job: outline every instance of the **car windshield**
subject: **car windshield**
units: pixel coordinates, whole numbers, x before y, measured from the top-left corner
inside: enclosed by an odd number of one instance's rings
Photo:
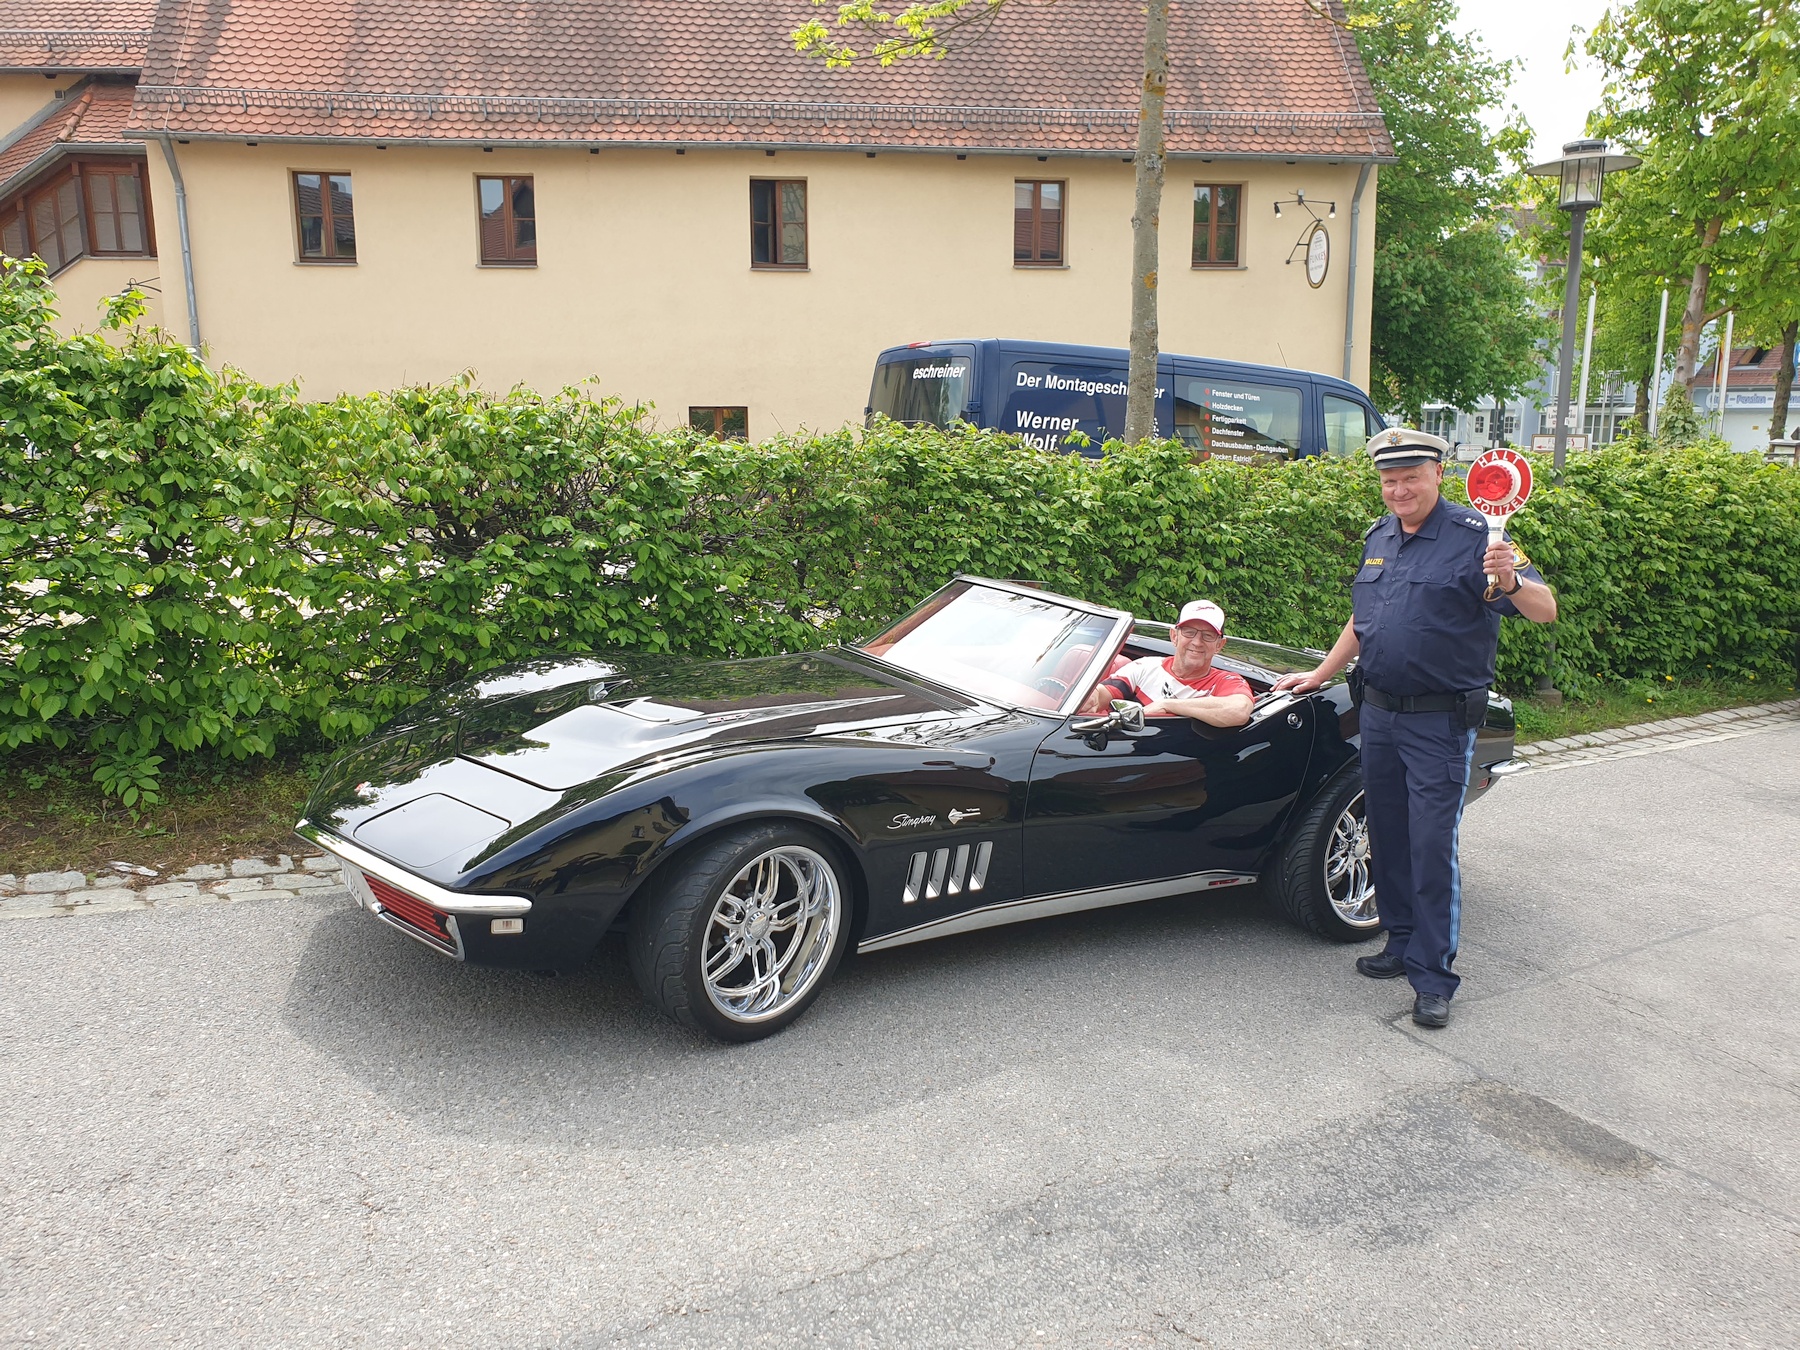
[[[958,580],[860,649],[893,665],[981,697],[1028,708],[1053,709],[1060,707],[1115,627],[1114,617],[1080,610],[1053,596],[1023,593]]]

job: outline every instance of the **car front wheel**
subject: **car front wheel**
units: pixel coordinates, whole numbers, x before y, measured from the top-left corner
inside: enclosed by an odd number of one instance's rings
[[[848,941],[850,915],[846,882],[830,846],[810,831],[783,823],[736,830],[708,841],[662,868],[650,881],[633,918],[628,945],[632,972],[649,1000],[674,1020],[725,1041],[744,1042],[767,1036],[791,1023],[809,1006],[841,958]]]
[[[1370,860],[1368,828],[1359,769],[1353,764],[1331,780],[1301,817],[1276,858],[1267,888],[1280,910],[1295,923],[1316,935],[1340,942],[1358,942],[1377,934],[1380,924]]]

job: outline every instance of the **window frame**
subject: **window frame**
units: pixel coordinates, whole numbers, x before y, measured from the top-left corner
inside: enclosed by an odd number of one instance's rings
[[[100,258],[145,257],[157,256],[150,207],[149,187],[144,160],[106,160],[84,157],[76,160],[82,181],[84,224],[87,234],[89,255]],[[139,209],[138,216],[143,240],[141,249],[102,250],[96,246],[95,212],[93,196],[87,181],[95,177],[119,178],[130,176],[137,185]],[[117,190],[116,185],[113,189],[116,216]]]
[[[744,405],[690,405],[688,409],[688,424],[690,429],[708,434],[714,439],[739,441],[749,443],[749,408]],[[725,429],[726,416],[733,413],[742,413],[743,429],[741,436],[728,434]],[[710,431],[696,423],[696,414],[711,413],[713,426]]]
[[[1067,179],[1014,178],[1013,230],[1013,267],[1027,269],[1068,267],[1068,248],[1069,184]],[[1059,188],[1058,248],[1055,258],[1040,257],[1043,222],[1042,188],[1053,183]],[[1018,220],[1017,188],[1025,183],[1033,187],[1031,213],[1032,259],[1021,259],[1017,256]]]
[[[793,272],[810,270],[810,202],[809,179],[802,177],[773,178],[752,176],[750,181],[751,269],[758,271],[784,271]],[[800,222],[803,244],[803,260],[797,263],[780,261],[758,262],[756,256],[758,230],[764,228],[770,229],[770,257],[780,259],[783,223],[781,216],[782,187],[794,183],[802,189],[804,214]],[[756,189],[759,184],[771,184],[772,219],[765,225],[756,219]]]
[[[334,171],[315,169],[291,169],[289,173],[296,265],[315,266],[354,266],[360,262],[360,245],[354,238],[355,229],[353,173],[349,171]],[[317,176],[320,180],[321,242],[327,253],[320,257],[306,257],[303,247],[303,217],[300,208],[300,176]],[[330,180],[336,176],[352,180],[350,193],[353,245],[358,251],[347,257],[335,253],[337,245],[330,202],[331,197]]]
[[[1244,207],[1248,185],[1243,182],[1210,182],[1194,181],[1193,186],[1196,200],[1199,191],[1204,188],[1213,192],[1207,238],[1208,260],[1197,259],[1200,222],[1192,222],[1190,242],[1190,270],[1237,270],[1245,268],[1246,214]],[[1217,192],[1225,187],[1236,190],[1236,218],[1233,223],[1237,232],[1234,258],[1230,261],[1217,261],[1217,236],[1219,221]]]
[[[478,267],[533,268],[538,267],[535,203],[535,174],[511,174],[477,173],[475,177]],[[486,250],[485,219],[481,197],[481,185],[489,180],[501,183],[501,214],[502,232],[510,257],[489,257]],[[533,201],[533,239],[528,257],[518,255],[516,240],[516,217],[514,213],[513,184],[530,183]]]

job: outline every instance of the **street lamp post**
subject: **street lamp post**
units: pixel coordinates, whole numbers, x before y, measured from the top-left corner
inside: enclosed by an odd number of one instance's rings
[[[1558,375],[1553,468],[1560,474],[1566,459],[1572,371],[1577,317],[1582,246],[1587,212],[1600,204],[1605,174],[1635,167],[1642,161],[1632,155],[1608,154],[1605,140],[1580,140],[1565,144],[1562,158],[1532,167],[1528,172],[1539,177],[1560,177],[1559,207],[1571,214],[1569,255],[1566,270],[1561,351]]]

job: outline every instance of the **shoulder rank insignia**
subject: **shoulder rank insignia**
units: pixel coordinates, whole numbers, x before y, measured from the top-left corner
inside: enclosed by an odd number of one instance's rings
[[[1478,513],[1472,511],[1465,514],[1460,513],[1453,516],[1457,523],[1471,529],[1480,531],[1485,533],[1488,527],[1485,518]]]

